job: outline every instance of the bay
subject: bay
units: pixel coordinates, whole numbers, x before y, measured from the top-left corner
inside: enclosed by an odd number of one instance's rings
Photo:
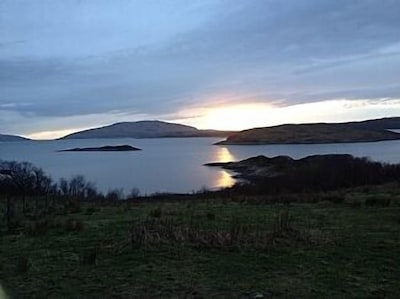
[[[67,178],[77,174],[82,174],[90,181],[94,182],[100,191],[106,192],[110,189],[122,189],[127,193],[134,187],[139,189],[142,194],[150,194],[156,192],[173,192],[184,193],[196,191],[204,188],[215,189],[232,185],[234,181],[226,170],[202,166],[209,162],[221,162],[236,161],[259,155],[265,155],[271,157],[279,155],[287,155],[296,159],[315,154],[350,154],[360,157],[367,157],[373,160],[391,163],[400,163],[400,141],[389,141],[366,143],[286,145],[240,145],[218,146],[212,144],[221,138],[179,138],[135,139],[125,138],[123,139],[80,139],[44,141],[0,142],[0,159],[5,160],[28,161],[41,168],[53,178],[57,180],[62,177]],[[98,147],[106,145],[122,145],[126,144],[143,149],[142,151],[122,152],[58,152],[58,150],[80,147]]]

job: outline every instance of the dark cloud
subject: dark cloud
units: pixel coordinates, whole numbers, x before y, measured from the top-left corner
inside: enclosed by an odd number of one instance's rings
[[[400,67],[400,2],[396,0],[331,1],[311,0],[274,0],[234,1],[195,1],[190,5],[183,1],[162,4],[121,1],[112,5],[108,2],[75,2],[60,5],[45,1],[20,10],[18,4],[6,1],[0,2],[0,67],[0,110],[17,112],[27,115],[41,117],[69,116],[124,111],[157,115],[171,113],[183,107],[198,104],[217,94],[237,94],[241,101],[254,100],[280,101],[283,105],[337,98],[357,99],[361,98],[400,97],[400,85],[397,81]],[[64,8],[47,13],[42,9],[49,4]]]

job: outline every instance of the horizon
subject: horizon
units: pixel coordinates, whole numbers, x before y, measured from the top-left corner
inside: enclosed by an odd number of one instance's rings
[[[79,131],[119,122],[155,119],[192,126],[201,129],[229,130],[233,131],[291,123],[344,122],[392,117],[400,114],[400,84],[398,80],[400,65],[400,20],[396,13],[400,8],[398,1],[324,1],[240,1],[230,2],[214,0],[186,2],[177,0],[166,3],[150,1],[81,1],[57,2],[45,0],[38,2],[4,0],[0,4],[0,134],[18,135],[34,139],[54,139]]]
[[[97,127],[91,127],[76,131],[72,131],[63,135],[57,136],[53,138],[40,138],[40,135],[38,136],[39,138],[33,138],[28,136],[9,134],[4,134],[0,133],[0,135],[19,136],[21,137],[39,141],[42,140],[44,141],[49,140],[58,140],[73,134],[85,131],[107,127],[118,124],[125,123],[151,122],[159,122],[163,123],[176,124],[191,127],[200,130],[227,131],[237,132],[260,128],[277,126],[284,125],[290,125],[313,124],[336,124],[345,123],[360,122],[372,120],[388,119],[400,117],[400,116],[388,116],[384,117],[375,118],[371,119],[372,118],[357,120],[352,120],[339,122],[335,121],[321,122],[291,122],[283,123],[275,125],[258,127],[254,127],[248,128],[241,130],[220,130],[209,128],[201,129],[203,128],[198,128],[194,126],[190,126],[186,124],[161,120],[153,119],[152,120],[146,119],[134,121],[129,121],[117,122],[108,124],[104,124]]]

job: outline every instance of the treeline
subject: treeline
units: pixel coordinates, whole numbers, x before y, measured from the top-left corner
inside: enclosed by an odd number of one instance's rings
[[[4,161],[0,161],[0,195],[6,196],[19,197],[33,197],[50,196],[72,198],[84,200],[119,199],[125,199],[123,190],[117,189],[112,189],[105,194],[101,192],[96,188],[95,184],[89,181],[83,175],[76,175],[68,179],[61,178],[57,183],[41,169],[28,162]],[[135,197],[139,196],[139,190],[134,187],[126,197]]]
[[[286,169],[279,175],[271,177],[259,176],[244,177],[248,180],[249,184],[237,184],[230,190],[239,192],[262,193],[272,194],[281,193],[327,191],[346,188],[369,185],[377,185],[392,182],[400,182],[400,164],[390,164],[371,161],[367,158],[360,158],[349,155],[323,155],[319,156],[311,156],[299,160]]]
[[[134,187],[128,195],[123,194],[123,190],[117,189],[110,190],[104,194],[98,190],[93,183],[86,180],[84,176],[80,175],[73,176],[69,179],[60,179],[57,183],[41,169],[28,162],[0,161],[0,236],[2,232],[14,232],[21,228],[26,221],[37,221],[41,219],[45,222],[50,218],[60,214],[64,215],[77,213],[81,211],[81,202],[86,201],[95,203],[96,205],[103,204],[107,205],[122,202],[122,199],[136,199],[139,195],[139,190]],[[131,202],[126,200],[127,204]]]

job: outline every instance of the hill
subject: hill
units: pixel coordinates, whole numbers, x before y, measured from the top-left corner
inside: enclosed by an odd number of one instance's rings
[[[400,134],[388,130],[391,129],[400,129],[400,116],[393,118],[387,118],[357,122],[337,123],[289,124],[270,127],[256,128],[242,131],[229,136],[226,140],[216,143],[221,145],[238,144],[301,144],[324,143],[370,142],[374,141],[395,140],[400,139]]]
[[[226,132],[227,131],[204,130],[200,130],[194,127],[178,124],[159,121],[140,121],[136,122],[122,122],[103,127],[86,130],[74,133],[63,137],[62,139],[78,139],[101,138],[123,138],[127,137],[132,138],[156,138],[179,137],[225,137],[233,133],[232,131]]]
[[[12,135],[0,134],[0,142],[2,141],[6,142],[13,141],[25,141],[30,139],[28,139],[23,137]]]
[[[366,158],[353,157],[347,154],[330,154],[326,155],[314,155],[296,160],[286,156],[278,156],[270,158],[263,156],[252,157],[238,162],[214,163],[204,164],[207,166],[213,166],[220,167],[235,172],[235,178],[242,180],[251,184],[251,186],[246,186],[239,184],[233,187],[233,189],[254,192],[270,193],[285,192],[324,191],[350,187],[381,184],[385,183],[398,181],[400,177],[400,164],[383,164],[379,162],[370,161]]]

